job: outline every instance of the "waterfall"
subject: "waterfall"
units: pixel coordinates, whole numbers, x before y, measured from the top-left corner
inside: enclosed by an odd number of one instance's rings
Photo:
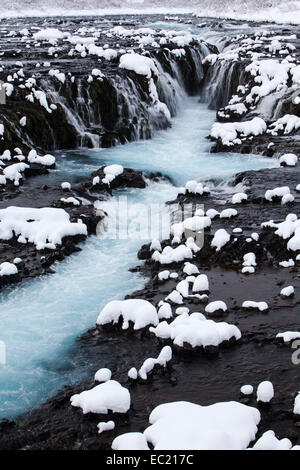
[[[117,68],[115,72],[99,78],[89,77],[88,72],[72,77],[67,72],[63,83],[54,76],[42,74],[32,89],[32,99],[28,101],[27,90],[23,93],[20,89],[16,91],[18,100],[26,103],[26,114],[32,122],[31,126],[20,128],[18,117],[14,118],[4,106],[2,110],[3,118],[11,121],[10,130],[11,146],[18,144],[49,150],[58,149],[72,149],[80,147],[96,148],[101,147],[108,147],[134,140],[151,138],[156,130],[167,129],[170,125],[170,118],[175,116],[181,103],[186,95],[194,95],[200,93],[200,87],[203,76],[202,60],[210,51],[205,43],[195,43],[180,49],[179,55],[166,48],[147,53],[153,61],[157,70],[150,78]],[[44,107],[36,97],[37,92],[44,92],[47,103]],[[89,70],[93,69],[93,64],[89,63]]]

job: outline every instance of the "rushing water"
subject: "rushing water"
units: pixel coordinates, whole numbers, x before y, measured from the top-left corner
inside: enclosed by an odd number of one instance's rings
[[[144,241],[138,238],[118,239],[103,238],[94,236],[89,238],[83,245],[83,250],[56,265],[54,275],[33,280],[3,291],[0,296],[1,341],[5,341],[7,358],[6,365],[0,367],[0,417],[12,417],[39,404],[64,385],[80,379],[95,372],[78,366],[68,354],[74,343],[75,337],[94,325],[99,311],[110,299],[123,298],[125,294],[142,287],[144,280],[137,274],[131,273],[127,270],[137,264],[136,252]],[[63,181],[75,181],[79,176],[88,175],[103,164],[116,163],[148,171],[159,171],[171,177],[175,185],[180,186],[190,179],[202,179],[210,177],[224,179],[239,171],[277,165],[276,161],[260,157],[235,154],[209,154],[210,144],[205,138],[214,119],[214,113],[208,110],[194,98],[189,98],[170,129],[159,133],[150,141],[136,142],[110,149],[84,150],[57,154],[58,168],[53,177],[58,184]],[[172,199],[177,193],[175,186],[164,182],[151,184],[144,190],[130,190],[118,195],[128,196],[128,202],[148,205]],[[130,213],[129,223],[133,229],[139,218],[139,209]],[[104,365],[99,357],[99,367]]]

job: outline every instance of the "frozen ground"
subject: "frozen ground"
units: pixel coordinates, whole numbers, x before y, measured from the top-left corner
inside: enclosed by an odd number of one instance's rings
[[[18,0],[4,0],[2,3],[2,10],[0,13],[0,17],[37,16],[63,16],[78,15],[82,16],[99,15],[124,14],[148,14],[159,13],[169,15],[189,13],[194,13],[200,17],[207,17],[228,18],[241,20],[266,21],[273,21],[279,23],[285,23],[300,24],[300,1],[291,1],[285,2],[281,0],[274,0],[267,2],[260,0],[250,0],[246,1],[240,0],[215,0],[211,1],[203,0],[190,0],[187,7],[182,0],[165,0],[161,1],[155,0],[125,0],[121,1],[115,0],[89,0],[84,3],[84,9],[80,0],[58,0],[52,1],[50,8],[47,0],[26,0],[22,2]]]

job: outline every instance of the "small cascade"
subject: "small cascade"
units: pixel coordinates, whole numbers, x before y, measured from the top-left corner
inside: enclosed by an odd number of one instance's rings
[[[227,105],[232,95],[236,92],[237,86],[243,82],[245,74],[245,63],[236,62],[231,60],[223,60],[221,61],[217,61],[214,65],[210,66],[204,80],[202,94],[202,100],[208,103],[209,109],[218,109]]]
[[[156,69],[149,78],[118,67],[119,57],[109,66],[114,71],[98,78],[90,75],[95,63],[88,62],[88,68],[75,76],[66,73],[63,82],[50,74],[42,74],[32,89],[31,100],[28,100],[28,91],[16,90],[16,100],[22,102],[23,111],[32,125],[20,128],[18,116],[13,117],[8,109],[7,119],[12,118],[7,143],[11,142],[11,148],[23,144],[27,147],[33,147],[52,150],[86,147],[90,148],[109,147],[134,140],[151,138],[156,130],[167,129],[170,125],[170,119],[176,115],[180,104],[186,96],[199,94],[204,74],[202,60],[210,52],[208,47],[204,42],[191,44],[180,49],[172,50],[167,48],[148,52],[148,56],[153,60]],[[37,93],[42,93],[44,102],[37,98]],[[6,108],[2,108],[3,119],[6,119]],[[2,149],[0,141],[0,153]]]

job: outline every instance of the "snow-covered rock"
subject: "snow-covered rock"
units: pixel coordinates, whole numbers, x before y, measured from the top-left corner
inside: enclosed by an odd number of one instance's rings
[[[152,72],[158,75],[158,71],[156,66],[155,66],[154,62],[151,58],[135,53],[128,53],[120,56],[120,62],[119,67],[127,70],[135,72],[136,74],[145,76],[149,79],[151,78]]]
[[[110,323],[117,324],[120,318],[123,320],[122,329],[128,329],[130,320],[134,325],[134,330],[138,330],[147,326],[148,325],[152,325],[156,326],[158,323],[158,315],[154,306],[148,301],[141,299],[126,299],[128,300],[120,301],[116,300],[108,303],[99,314],[97,321],[97,325],[105,325]]]
[[[242,305],[243,308],[248,309],[257,309],[260,311],[264,311],[269,309],[269,307],[267,303],[263,301],[259,302],[251,301],[244,301]]]
[[[267,450],[271,451],[278,450],[289,450],[292,448],[292,444],[290,440],[286,438],[280,440],[276,438],[274,431],[270,430],[264,433],[261,437],[255,444],[252,449],[257,451],[258,450]]]
[[[276,334],[276,338],[282,338],[285,343],[287,343],[296,339],[300,338],[300,332],[288,331],[285,332]]]
[[[224,341],[234,338],[237,340],[241,338],[241,332],[236,326],[223,322],[216,322],[206,319],[204,315],[195,311],[189,316],[188,314],[184,313],[178,316],[169,324],[165,321],[158,324],[157,327],[150,327],[149,331],[153,333],[158,337],[164,339],[171,339],[176,346],[183,347],[185,342],[194,348],[196,347],[219,346]]]
[[[96,386],[90,390],[84,391],[79,394],[73,395],[70,400],[72,406],[81,408],[84,414],[91,413],[106,414],[110,411],[118,413],[125,413],[129,410],[131,401],[129,391],[118,382],[113,380],[108,381]]]
[[[210,314],[212,314],[218,311],[221,311],[226,312],[227,310],[227,306],[225,302],[221,301],[214,301],[210,303],[205,307],[205,311]]]
[[[279,159],[279,162],[281,166],[290,166],[294,167],[297,164],[298,158],[295,154],[293,154],[289,153],[291,154],[286,154],[282,155]]]
[[[95,373],[94,380],[98,382],[106,382],[110,380],[111,380],[112,373],[110,369],[106,368],[101,368]]]
[[[18,269],[16,265],[13,263],[8,262],[4,262],[0,264],[0,275],[1,277],[5,276],[9,276],[14,275],[18,273]]]
[[[253,394],[253,392],[254,390],[252,385],[244,385],[240,388],[240,392],[244,395],[249,395]]]
[[[18,241],[23,242],[35,243],[37,250],[55,247],[62,244],[62,239],[67,236],[83,235],[87,236],[87,228],[85,224],[81,223],[71,223],[69,214],[62,209],[56,208],[30,208],[14,207],[13,206],[0,210],[0,239],[5,240],[10,240],[15,235],[19,237]]]
[[[300,392],[297,393],[299,394],[295,397],[294,404],[293,413],[299,415],[300,415]]]
[[[262,401],[260,402],[266,403],[270,402],[274,396],[274,389],[273,384],[269,381],[263,381],[258,385],[257,390],[257,402]]]
[[[98,434],[100,434],[106,431],[110,431],[114,429],[115,428],[115,424],[113,420],[106,422],[102,422],[98,423],[97,427],[98,429]]]
[[[232,196],[232,204],[240,204],[244,201],[247,201],[248,197],[246,193],[240,193],[242,192],[238,193],[237,193]]]
[[[149,418],[150,426],[144,432],[147,441],[153,445],[155,450],[237,450],[246,449],[251,441],[254,439],[257,431],[257,426],[260,420],[260,414],[257,409],[235,402],[216,403],[209,406],[203,406],[187,402],[179,402],[161,404],[153,410]]]
[[[144,434],[137,432],[131,432],[129,433],[123,434],[114,439],[112,445],[112,449],[116,451],[135,450],[143,451],[146,450],[150,450],[145,436]]]
[[[209,282],[207,276],[204,274],[199,274],[195,279],[194,283],[193,284],[193,292],[202,292],[209,291]]]
[[[224,229],[220,229],[215,232],[213,239],[211,243],[211,246],[216,248],[216,251],[220,251],[222,247],[226,245],[230,240],[230,234]]]
[[[285,297],[289,297],[293,295],[294,295],[294,287],[292,286],[288,286],[284,288],[283,288],[280,293],[281,296]]]

